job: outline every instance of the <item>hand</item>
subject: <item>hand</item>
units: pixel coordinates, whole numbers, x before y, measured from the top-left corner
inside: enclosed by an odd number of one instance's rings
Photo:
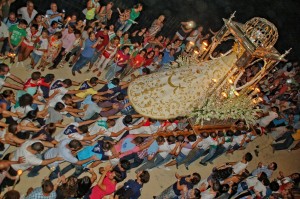
[[[45,134],[41,134],[35,139],[42,140],[46,140],[47,136]]]
[[[102,128],[98,133],[99,135],[103,135],[105,132],[104,128],[103,130]]]
[[[20,164],[25,163],[26,160],[25,157],[21,156],[23,157],[19,157],[18,160],[19,165]]]
[[[99,160],[99,158],[98,157],[94,155],[94,156],[91,157],[91,159],[95,161]]]
[[[57,161],[62,161],[64,159],[62,157],[58,157],[57,155],[56,160]]]
[[[125,128],[124,126],[124,130],[128,131],[132,129],[131,128],[126,126]]]
[[[115,92],[112,90],[107,90],[106,93],[109,94],[111,94]]]

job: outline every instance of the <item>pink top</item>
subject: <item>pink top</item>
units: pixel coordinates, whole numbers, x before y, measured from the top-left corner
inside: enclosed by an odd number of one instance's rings
[[[101,199],[105,196],[112,194],[116,189],[116,183],[112,182],[108,177],[108,174],[109,176],[111,172],[107,172],[106,176],[103,181],[103,185],[107,186],[105,191],[103,190],[97,185],[92,188],[92,191],[90,195],[89,196],[90,199]]]
[[[73,46],[73,44],[76,39],[74,33],[68,33],[68,29],[65,29],[62,33],[62,47],[65,48],[66,53],[67,52],[71,51],[71,49]]]
[[[125,156],[133,153],[137,153],[138,152],[140,148],[131,142],[135,137],[135,136],[129,134],[129,135],[124,138],[118,142],[119,143],[115,145],[115,149],[117,153],[122,153],[119,156],[119,158],[121,158]]]

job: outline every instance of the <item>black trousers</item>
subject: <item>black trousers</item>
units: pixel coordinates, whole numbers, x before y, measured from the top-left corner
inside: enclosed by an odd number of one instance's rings
[[[51,67],[56,68],[58,64],[59,64],[62,59],[64,55],[61,54],[65,51],[65,48],[62,47],[61,50],[58,55],[53,61],[53,66]]]

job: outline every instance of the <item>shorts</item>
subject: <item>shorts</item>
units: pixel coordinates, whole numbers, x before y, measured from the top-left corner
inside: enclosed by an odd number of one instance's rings
[[[42,56],[43,55],[39,55],[34,52],[32,52],[31,56],[34,62],[34,64],[37,64],[41,58]]]

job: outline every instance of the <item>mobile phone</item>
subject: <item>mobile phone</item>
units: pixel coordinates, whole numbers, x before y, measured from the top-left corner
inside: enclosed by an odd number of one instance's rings
[[[62,9],[62,13],[65,13],[65,11],[66,10]]]

